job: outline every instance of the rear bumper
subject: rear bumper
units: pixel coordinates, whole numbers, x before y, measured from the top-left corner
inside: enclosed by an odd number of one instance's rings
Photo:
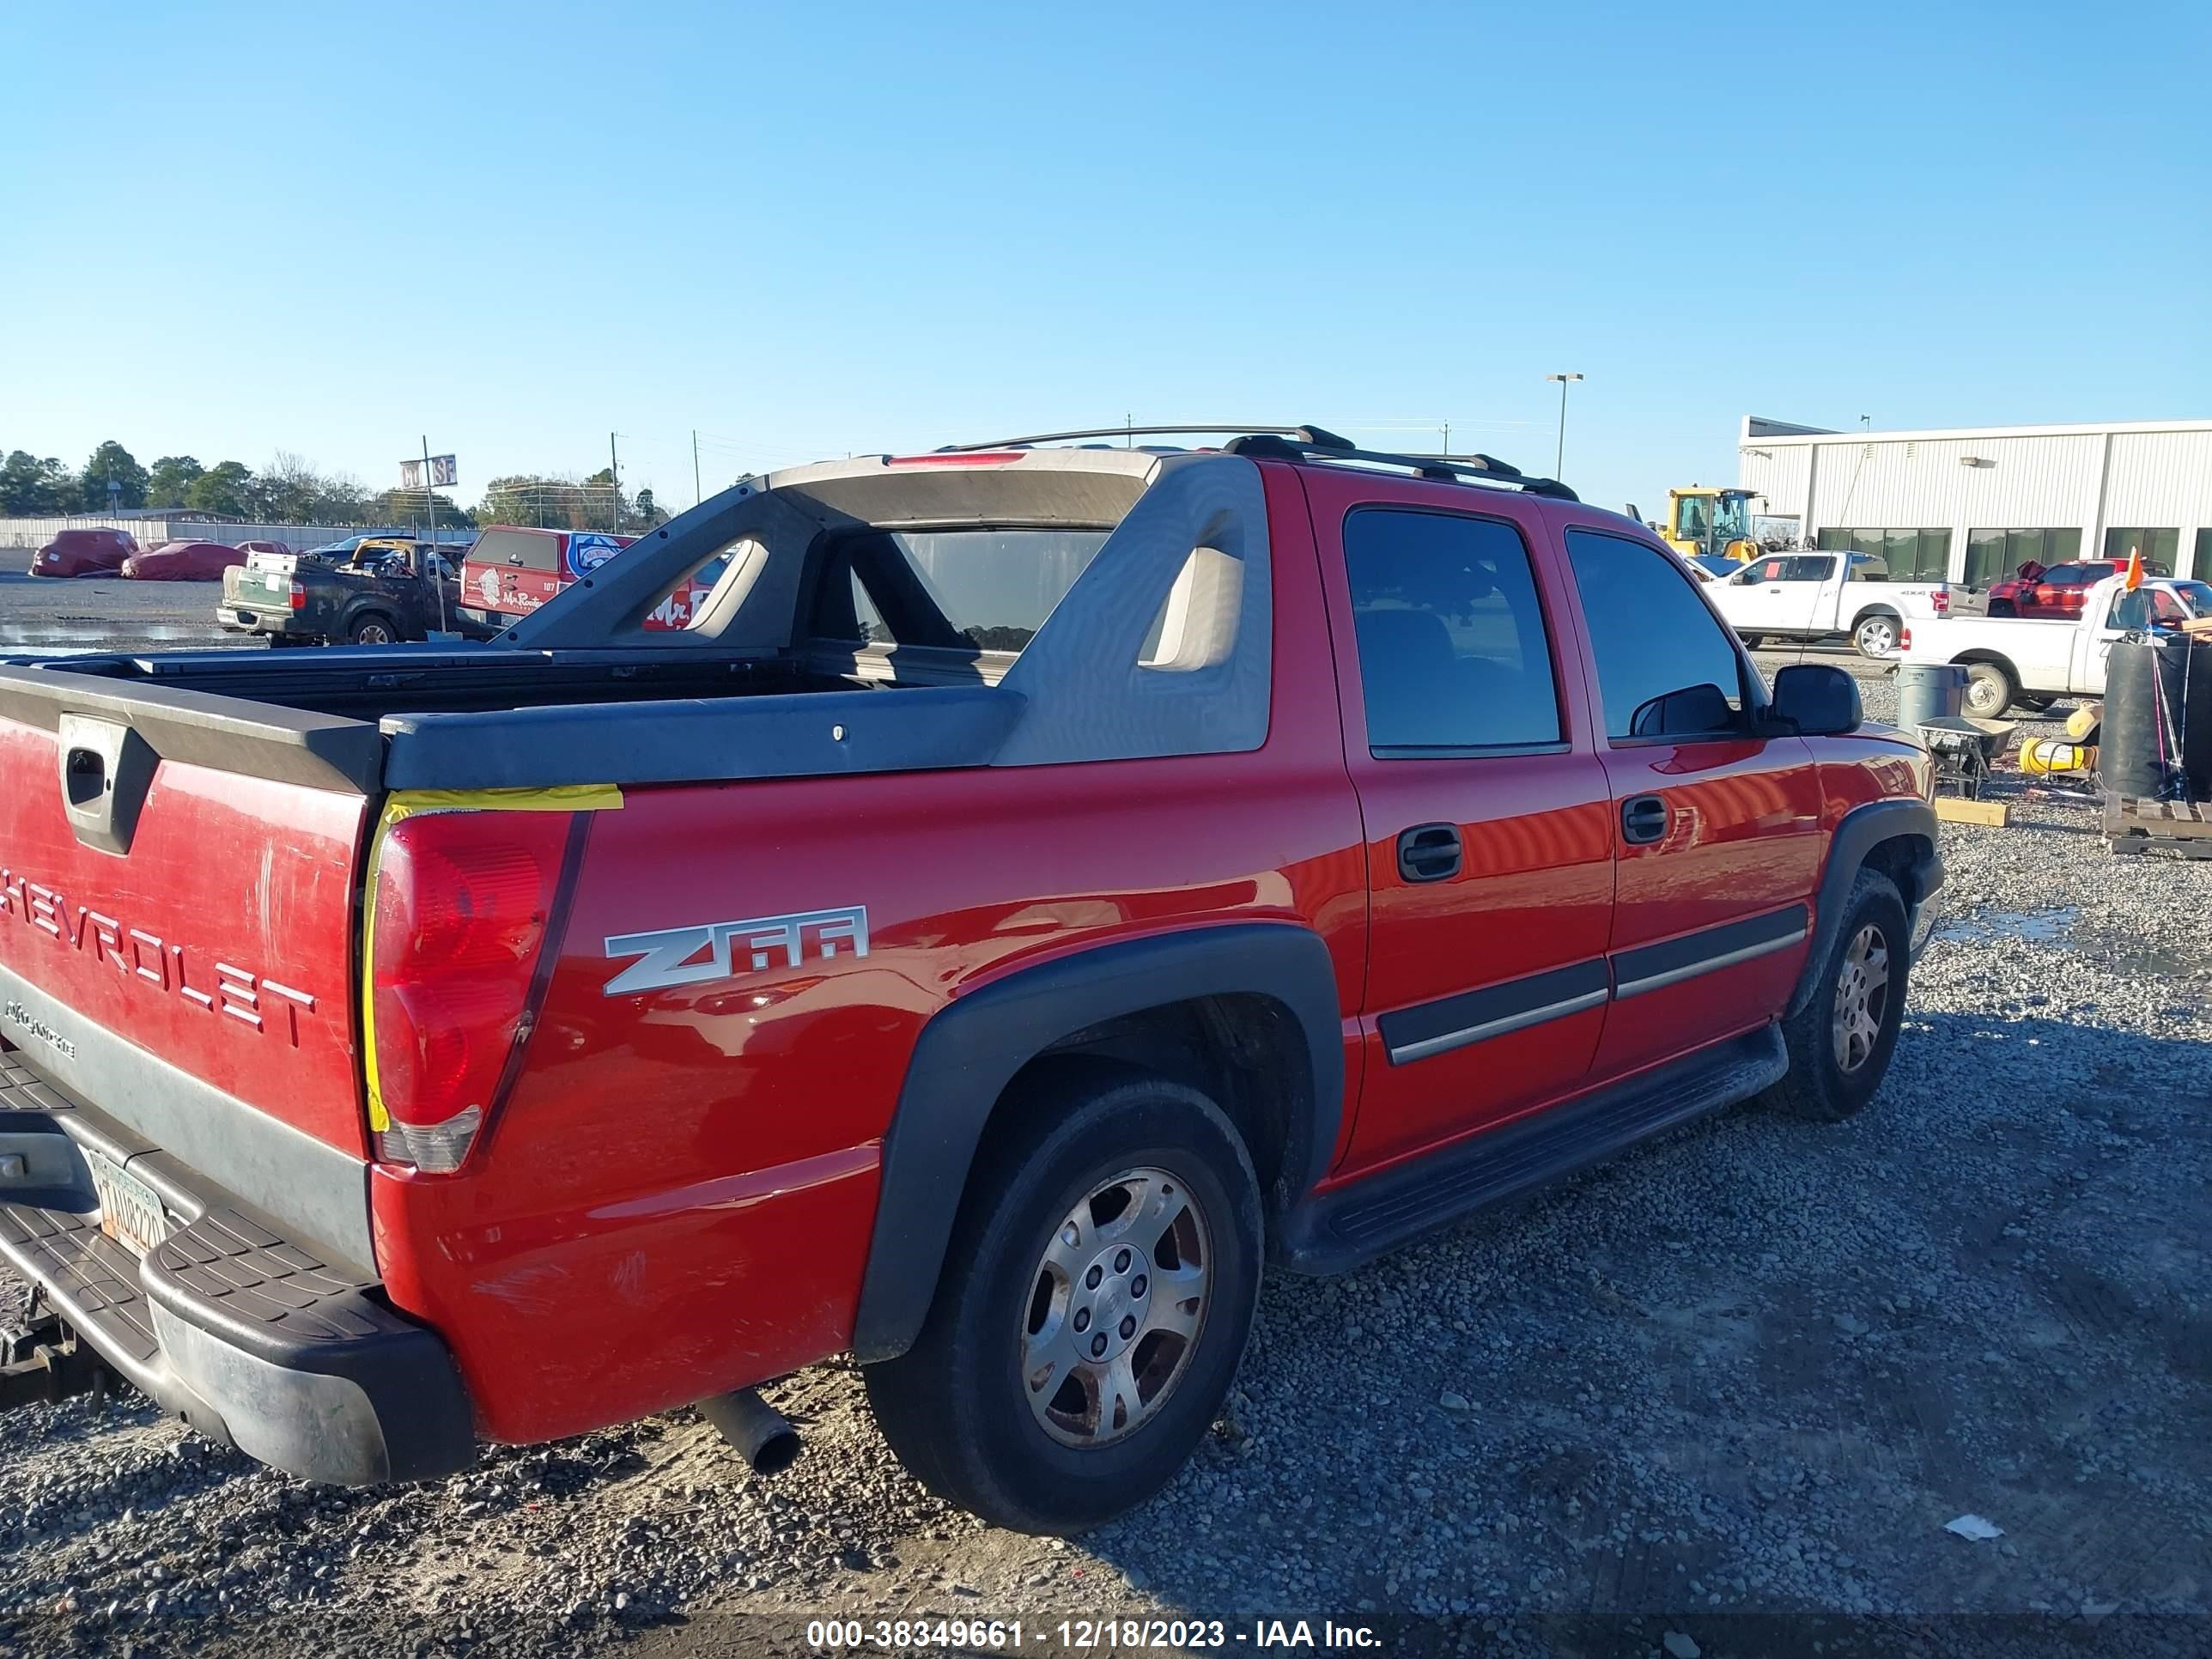
[[[249,603],[223,602],[216,607],[216,616],[219,625],[228,631],[266,634],[286,634],[296,631],[294,626],[295,613],[286,609],[265,609]]]
[[[0,1151],[21,1157],[21,1176],[0,1182],[0,1258],[39,1287],[62,1320],[133,1384],[203,1432],[300,1477],[346,1486],[432,1478],[475,1461],[474,1413],[452,1357],[436,1334],[391,1310],[374,1279],[309,1242],[287,1238],[268,1218],[196,1175],[132,1132],[60,1094],[9,1053],[0,1053]],[[158,1194],[169,1217],[169,1237],[141,1258],[104,1232],[84,1149],[101,1152]]]

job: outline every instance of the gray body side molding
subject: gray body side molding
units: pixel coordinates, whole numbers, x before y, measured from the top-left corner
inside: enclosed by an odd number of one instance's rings
[[[1932,805],[1922,800],[1890,799],[1864,804],[1848,811],[1833,833],[1818,894],[1812,944],[1786,1012],[1791,1018],[1802,1012],[1815,992],[1820,969],[1833,945],[1853,883],[1874,846],[1892,840],[1909,837],[1922,844],[1903,894],[1909,915],[1917,912],[1942,885],[1944,872],[1940,854],[1936,817]]]
[[[910,1347],[934,1297],[957,1205],[988,1118],[1010,1079],[1055,1040],[1119,1017],[1208,995],[1250,994],[1268,998],[1286,1008],[1305,1038],[1313,1085],[1309,1121],[1292,1124],[1281,1183],[1295,1202],[1325,1175],[1340,1127],[1345,1088],[1340,1018],[1333,962],[1320,936],[1291,923],[1226,923],[1114,944],[1024,969],[956,1000],[930,1019],[919,1037],[884,1150],[877,1217],[855,1320],[853,1349],[863,1364],[892,1358]]]

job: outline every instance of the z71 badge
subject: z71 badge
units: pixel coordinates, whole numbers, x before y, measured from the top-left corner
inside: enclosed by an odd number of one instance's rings
[[[604,994],[610,996],[658,990],[767,970],[780,955],[781,966],[797,969],[812,954],[824,960],[835,958],[844,946],[855,957],[866,957],[869,948],[866,908],[854,907],[678,927],[605,938],[604,950],[608,958],[641,957],[606,982]]]

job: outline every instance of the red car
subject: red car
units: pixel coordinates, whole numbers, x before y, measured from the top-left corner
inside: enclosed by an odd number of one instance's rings
[[[1989,617],[2002,617],[2070,619],[2081,614],[2088,589],[2124,567],[2120,561],[2099,560],[2066,562],[2048,568],[2033,562],[2023,564],[2014,579],[1993,584],[1989,590]],[[2143,567],[2147,574],[2166,578],[2172,573],[2163,564],[2146,559]]]
[[[220,580],[224,569],[246,563],[247,554],[246,550],[210,541],[175,541],[125,560],[120,573],[127,578],[142,580],[207,581]]]
[[[304,1477],[350,1483],[434,1477],[470,1463],[479,1440],[538,1443],[692,1403],[762,1462],[792,1448],[755,1385],[849,1352],[890,1443],[931,1489],[1006,1527],[1075,1532],[1157,1492],[1209,1431],[1252,1332],[1263,1267],[1334,1273],[1679,1124],[1750,1097],[1822,1122],[1867,1107],[1899,1042],[1911,959],[1942,880],[1928,751],[1862,716],[1855,681],[1825,663],[1760,676],[1676,555],[1642,526],[1499,463],[1374,454],[1310,428],[1191,450],[1006,445],[823,463],[745,482],[600,564],[495,641],[0,666],[0,1075],[19,1187],[0,1207],[0,1256],[40,1291],[55,1389],[88,1385],[91,1356],[205,1431]],[[652,613],[717,558],[730,569],[688,629],[653,629]]]
[[[108,527],[63,530],[34,554],[27,573],[34,576],[63,577],[108,574],[118,571],[127,558],[139,551],[136,538],[124,532]]]

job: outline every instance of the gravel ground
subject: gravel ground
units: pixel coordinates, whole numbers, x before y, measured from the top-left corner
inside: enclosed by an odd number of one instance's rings
[[[1210,1442],[1169,1492],[1136,1515],[1073,1544],[1000,1534],[933,1501],[902,1472],[870,1424],[854,1370],[825,1364],[769,1392],[808,1434],[809,1454],[783,1478],[752,1480],[688,1412],[544,1449],[494,1451],[469,1475],[397,1492],[311,1488],[198,1441],[136,1401],[79,1401],[0,1418],[0,1649],[88,1652],[567,1653],[618,1644],[641,1654],[804,1650],[806,1619],[1176,1617],[1230,1620],[1230,1645],[1260,1617],[1383,1623],[1395,1650],[1696,1654],[2047,1651],[2200,1653],[2212,1646],[2212,1317],[2206,1267],[2208,982],[2201,923],[2212,866],[2108,857],[2086,805],[2012,778],[2011,829],[1946,828],[1947,922],[1914,977],[1908,1027],[1876,1105],[1853,1123],[1818,1128],[1744,1109],[1691,1127],[1594,1173],[1339,1280],[1271,1279],[1241,1380]],[[1960,1515],[1986,1516],[2003,1535],[1974,1542],[1945,1530]],[[1869,711],[1893,708],[1887,681],[1867,676]]]

